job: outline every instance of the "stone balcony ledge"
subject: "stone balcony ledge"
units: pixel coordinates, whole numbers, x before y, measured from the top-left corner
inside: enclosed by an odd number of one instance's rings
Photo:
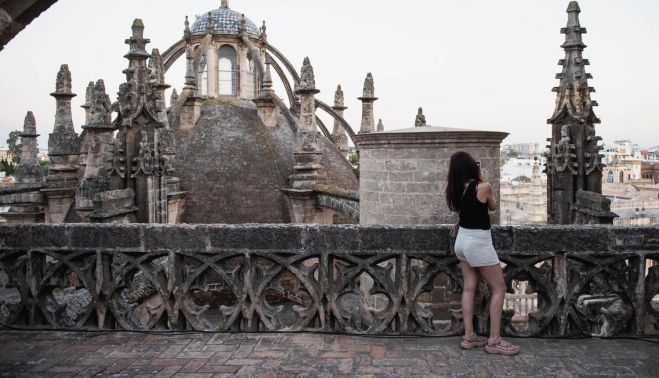
[[[0,315],[2,323],[34,328],[231,331],[315,331],[354,334],[396,334],[453,335],[463,328],[459,300],[462,282],[457,259],[449,251],[449,225],[402,226],[388,225],[346,225],[340,226],[273,224],[217,225],[131,225],[70,224],[64,225],[0,225]],[[502,262],[509,293],[503,321],[505,334],[523,336],[601,335],[659,335],[659,307],[654,299],[659,293],[659,227],[551,226],[494,226],[493,239]],[[479,287],[476,321],[477,330],[487,331],[486,286]]]

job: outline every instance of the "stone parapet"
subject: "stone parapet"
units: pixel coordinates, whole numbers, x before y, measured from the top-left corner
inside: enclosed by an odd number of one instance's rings
[[[296,225],[118,225],[81,224],[75,225],[0,225],[0,266],[6,276],[3,291],[21,299],[3,308],[2,320],[5,324],[38,328],[146,329],[214,331],[296,331],[309,330],[355,334],[403,334],[451,335],[463,331],[459,306],[450,309],[448,317],[442,317],[430,307],[436,288],[432,283],[440,277],[446,282],[445,289],[459,292],[462,282],[456,257],[449,253],[449,225],[395,226],[352,225],[348,226]],[[509,291],[515,281],[528,281],[527,290],[537,291],[538,307],[528,313],[527,327],[518,327],[513,321],[513,310],[503,312],[504,334],[522,336],[615,335],[658,335],[659,313],[651,305],[659,290],[659,227],[549,226],[495,226],[492,231]],[[484,307],[476,307],[477,332],[487,332],[487,313]],[[376,291],[363,290],[359,284],[368,277]]]

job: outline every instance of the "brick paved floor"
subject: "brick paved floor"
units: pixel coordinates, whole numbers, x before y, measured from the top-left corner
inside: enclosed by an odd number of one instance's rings
[[[460,338],[372,338],[307,334],[198,334],[194,333],[166,335],[127,333],[80,333],[0,331],[0,376],[93,376],[98,374],[113,376],[221,376],[270,377],[299,376],[303,377],[366,376],[378,377],[399,376],[524,376],[659,376],[659,345],[629,340],[558,340],[518,339],[514,341],[522,346],[523,353],[515,357],[492,356],[481,350],[463,351],[457,345]]]

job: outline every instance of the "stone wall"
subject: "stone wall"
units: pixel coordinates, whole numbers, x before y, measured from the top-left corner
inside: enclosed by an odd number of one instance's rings
[[[294,331],[307,330],[350,333],[451,335],[462,331],[460,308],[434,308],[423,303],[442,300],[434,291],[460,293],[462,282],[456,258],[448,253],[448,226],[193,225],[6,225],[0,226],[0,323],[35,328],[141,329],[231,331]],[[512,282],[527,281],[526,294],[537,293],[537,310],[527,314],[518,314],[513,310],[504,312],[504,332],[509,335],[532,336],[659,334],[659,311],[652,302],[659,290],[659,227],[638,228],[590,226],[494,226],[492,235],[504,267],[505,281],[513,293]],[[479,333],[487,330],[486,286],[479,288],[476,323]],[[358,285],[366,276],[375,283],[367,292]],[[527,319],[523,328],[517,326],[520,316]]]
[[[466,151],[480,161],[486,179],[491,182],[495,195],[495,199],[499,200],[500,163],[499,150],[500,142],[507,134],[503,133],[468,131],[446,131],[409,133],[396,133],[396,130],[390,132],[357,135],[357,142],[360,148],[360,224],[440,224],[455,223],[457,216],[446,207],[444,192],[446,187],[449,160],[452,154],[458,151]],[[499,223],[499,211],[491,212],[491,220],[493,224]]]

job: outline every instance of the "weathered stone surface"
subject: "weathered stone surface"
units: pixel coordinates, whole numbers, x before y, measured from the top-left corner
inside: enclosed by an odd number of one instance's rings
[[[561,33],[565,35],[565,43],[561,46],[565,51],[565,58],[559,61],[563,71],[555,77],[560,80],[559,87],[552,88],[557,94],[554,113],[546,122],[552,126],[552,136],[548,140],[549,155],[546,166],[547,177],[548,215],[547,222],[551,224],[592,223],[612,224],[613,214],[594,214],[583,204],[587,197],[582,197],[581,205],[576,206],[578,191],[602,193],[602,172],[603,168],[601,151],[603,147],[597,143],[603,139],[596,135],[595,125],[600,123],[600,119],[595,115],[594,108],[598,103],[591,99],[591,92],[595,91],[587,81],[593,76],[585,71],[589,61],[583,57],[583,51],[586,47],[582,40],[582,36],[587,30],[580,25],[579,16],[580,10],[576,2],[571,2],[567,9],[568,19],[566,27],[561,29]]]
[[[480,161],[485,177],[493,186],[495,198],[499,198],[499,183],[500,167],[499,146],[506,133],[453,129],[426,126],[359,135],[355,138],[360,150],[360,224],[389,224],[454,223],[457,216],[446,207],[444,195],[448,170],[448,162],[452,154],[461,150],[467,151]],[[491,213],[491,223],[499,223],[499,211]]]
[[[399,226],[247,225],[200,225],[190,226],[138,225],[123,226],[107,225],[0,225],[0,282],[14,282],[20,290],[20,298],[9,292],[2,294],[8,304],[1,316],[16,325],[28,325],[16,313],[38,309],[46,316],[43,325],[39,319],[31,326],[68,327],[94,326],[100,328],[146,329],[247,330],[290,331],[310,329],[350,333],[449,334],[461,331],[459,312],[446,319],[446,310],[427,301],[458,289],[462,285],[456,258],[449,253],[449,225]],[[507,334],[525,336],[655,334],[659,314],[650,307],[659,287],[656,267],[652,266],[646,279],[646,262],[657,261],[659,227],[638,228],[566,226],[494,226],[493,233],[507,284],[528,280],[528,289],[537,292],[538,304],[534,311],[529,311],[527,327],[521,329],[510,311],[504,313],[504,329]],[[51,285],[39,286],[32,291],[25,289],[33,282],[40,282],[43,272],[49,272]],[[477,315],[482,320],[479,332],[485,332],[487,314],[483,306]],[[626,234],[638,235],[636,241],[628,246],[619,240]],[[118,324],[103,321],[110,312]],[[99,322],[84,321],[93,314]],[[64,261],[66,269],[54,269]]]

